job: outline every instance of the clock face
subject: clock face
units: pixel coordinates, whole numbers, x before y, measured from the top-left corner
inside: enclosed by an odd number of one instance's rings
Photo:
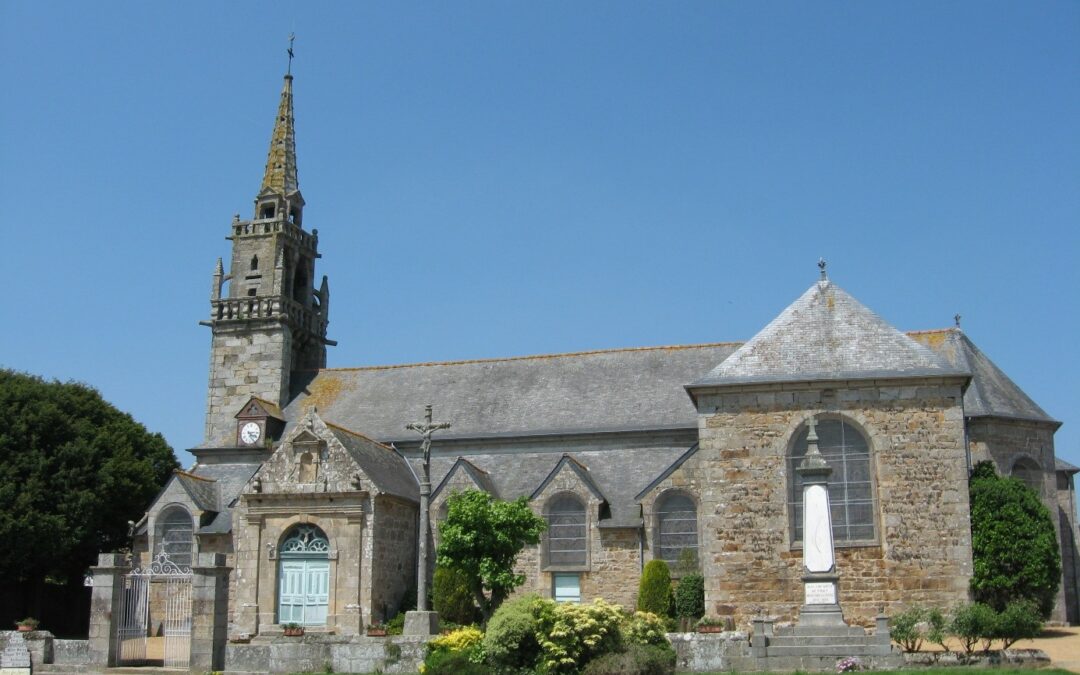
[[[255,422],[247,422],[241,429],[241,434],[240,434],[242,442],[249,445],[257,442],[261,435],[261,427]]]

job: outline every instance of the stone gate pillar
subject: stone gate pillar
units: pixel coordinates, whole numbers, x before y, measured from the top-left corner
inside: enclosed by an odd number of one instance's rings
[[[225,554],[199,553],[197,563],[192,568],[190,656],[189,667],[192,672],[203,672],[224,670],[224,655],[228,624],[228,579],[231,568],[225,566]]]
[[[115,623],[119,617],[119,608],[123,587],[123,575],[131,571],[127,554],[117,553],[104,553],[98,555],[98,565],[91,568],[93,585],[90,614],[88,648],[90,665],[105,667],[115,665],[116,659],[116,641],[117,627]]]

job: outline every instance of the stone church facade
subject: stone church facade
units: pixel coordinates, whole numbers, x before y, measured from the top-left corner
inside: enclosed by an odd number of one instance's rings
[[[280,636],[284,622],[348,637],[398,613],[415,589],[419,511],[419,439],[405,429],[429,403],[453,427],[434,436],[430,520],[438,523],[453,492],[475,487],[504,500],[523,496],[550,524],[543,543],[518,559],[527,592],[583,603],[598,597],[632,606],[641,569],[650,559],[695,561],[704,575],[707,614],[732,617],[741,626],[762,613],[794,621],[802,603],[800,482],[793,468],[807,449],[807,422],[815,419],[822,452],[833,468],[830,484],[840,601],[849,622],[871,625],[878,612],[893,614],[912,602],[947,607],[967,598],[972,565],[967,479],[973,463],[987,459],[1037,490],[1055,517],[1063,554],[1063,584],[1054,618],[1078,622],[1074,475],[1079,469],[1054,458],[1054,432],[1059,426],[957,328],[900,333],[822,274],[798,299],[751,340],[469,361],[327,369],[329,283],[315,283],[319,231],[306,228],[296,169],[292,77],[287,75],[281,95],[262,183],[251,220],[234,219],[228,228],[232,251],[227,273],[220,259],[211,280],[211,348],[205,436],[190,470],[177,471],[134,528],[134,565],[146,565],[162,551],[176,563],[217,569],[218,589],[192,606],[195,631],[216,655],[231,643]]]

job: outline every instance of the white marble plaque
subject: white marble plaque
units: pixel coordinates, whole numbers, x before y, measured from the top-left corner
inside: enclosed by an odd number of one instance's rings
[[[833,569],[834,560],[830,510],[827,489],[822,485],[809,485],[804,488],[804,514],[803,547],[805,569],[811,572],[827,572]]]
[[[836,588],[834,583],[830,582],[811,582],[805,584],[805,604],[809,605],[832,604],[836,604]]]

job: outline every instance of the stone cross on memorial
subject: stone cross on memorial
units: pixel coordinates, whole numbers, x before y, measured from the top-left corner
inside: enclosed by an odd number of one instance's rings
[[[832,471],[819,450],[815,418],[808,420],[807,453],[796,469],[803,482],[803,519],[804,603],[800,612],[799,625],[844,625],[842,613],[838,602],[837,591],[838,576],[836,572],[830,505],[828,490],[828,478]]]
[[[450,428],[451,424],[446,422],[438,423],[433,422],[432,405],[428,404],[425,408],[425,418],[424,422],[406,424],[406,430],[416,431],[421,435],[422,471],[420,486],[420,498],[417,591],[417,611],[406,613],[405,633],[415,635],[431,635],[437,633],[437,619],[435,613],[428,611],[427,598],[428,542],[430,536],[429,503],[431,490],[430,477],[430,451],[432,434],[436,431]]]

